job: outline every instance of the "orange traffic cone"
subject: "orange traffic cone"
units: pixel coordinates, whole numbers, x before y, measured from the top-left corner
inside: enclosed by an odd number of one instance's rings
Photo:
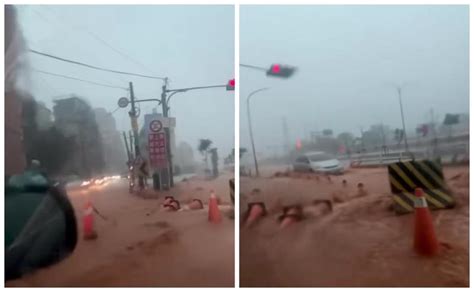
[[[280,224],[280,228],[284,228],[294,224],[295,223],[300,221],[303,219],[302,212],[302,208],[300,205],[297,205],[293,206],[285,207],[284,210],[283,214],[279,218]]]
[[[89,199],[87,199],[87,201],[84,207],[83,227],[83,231],[84,233],[83,238],[86,240],[95,239],[97,238],[97,234],[93,226],[94,222],[93,211],[93,207]]]
[[[432,256],[437,254],[440,250],[438,240],[437,240],[432,220],[430,213],[424,194],[423,190],[420,188],[416,188],[415,191],[416,198],[415,205],[415,223],[414,244],[414,248],[416,252],[422,255]]]
[[[212,223],[220,223],[222,219],[218,205],[217,199],[215,195],[214,191],[211,191],[210,200],[209,199],[209,204],[208,221]]]
[[[260,202],[256,203],[250,203],[248,207],[249,209],[247,214],[248,214],[246,219],[245,226],[247,228],[251,227],[258,219],[266,214],[265,206],[263,202]]]

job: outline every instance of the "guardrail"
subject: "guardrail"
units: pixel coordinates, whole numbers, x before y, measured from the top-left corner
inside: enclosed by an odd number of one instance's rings
[[[385,166],[392,163],[404,161],[416,160],[431,159],[429,153],[421,151],[416,152],[409,152],[411,153],[402,152],[385,154],[379,153],[369,153],[351,156],[350,158],[346,157],[339,157],[339,159],[345,161],[349,161],[350,167],[356,168],[361,167],[376,167]],[[469,152],[463,152],[462,153],[456,152],[452,153],[445,153],[444,154],[437,156],[441,158],[441,163],[445,165],[449,165],[464,164],[469,163]]]
[[[415,157],[416,158],[420,158],[425,157],[425,154],[421,152],[415,153],[397,152],[399,153],[389,153],[385,154],[381,153],[368,153],[364,154],[354,155],[349,158],[351,167],[367,167],[374,166],[372,167],[387,165],[395,162],[411,160]],[[341,160],[347,160],[347,157],[340,157]]]

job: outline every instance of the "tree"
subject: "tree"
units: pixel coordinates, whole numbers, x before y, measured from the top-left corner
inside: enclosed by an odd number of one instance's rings
[[[204,160],[206,165],[206,170],[208,167],[208,152],[211,146],[212,142],[210,139],[201,139],[199,140],[198,151],[204,156]]]
[[[187,143],[185,142],[180,142],[176,150],[176,156],[175,154],[176,160],[175,158],[176,163],[182,171],[183,173],[192,172],[194,171],[194,155],[192,147]]]

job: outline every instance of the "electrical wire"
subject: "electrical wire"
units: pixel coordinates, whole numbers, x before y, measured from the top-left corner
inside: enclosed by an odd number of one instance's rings
[[[75,29],[79,29],[82,30],[87,33],[93,38],[124,58],[125,58],[144,69],[148,71],[153,73],[153,71],[142,63],[136,60],[127,54],[116,48],[110,44],[98,35],[87,28],[83,26],[79,26],[72,24],[72,22],[68,20],[63,17],[61,17],[61,19],[69,24],[69,26]],[[45,7],[46,9],[52,13],[58,18],[59,18],[58,13],[52,9],[46,6]]]
[[[119,89],[128,90],[128,88],[111,85],[104,84],[78,78],[60,74],[54,73],[36,69],[32,69],[32,71],[40,73],[49,75],[78,81],[104,87],[113,88]]]
[[[134,76],[139,77],[153,79],[164,80],[167,78],[161,77],[153,76],[127,72],[123,71],[114,70],[100,67],[84,63],[68,59],[45,53],[33,49],[29,49],[29,52],[46,57],[73,64],[97,70],[114,73],[118,74]]]
[[[55,29],[60,26],[60,30],[67,33],[66,28],[65,21],[61,21],[56,17],[52,17],[52,15],[53,11],[48,11],[48,16],[46,16],[41,12],[37,9],[33,8],[30,9],[43,20],[49,24]],[[81,46],[74,42],[75,44],[74,45],[75,49],[76,49],[89,55],[90,52],[87,50],[83,50],[88,47],[86,46]],[[119,78],[122,83],[126,83],[129,82],[122,77],[123,76],[118,75],[118,80]],[[69,30],[73,32],[75,32],[77,29],[73,27],[69,24]],[[93,62],[97,62],[98,61],[94,58]],[[47,8],[47,6],[42,6],[43,8]],[[68,40],[70,39],[68,38],[62,38]],[[74,43],[70,42],[68,43],[72,44]]]

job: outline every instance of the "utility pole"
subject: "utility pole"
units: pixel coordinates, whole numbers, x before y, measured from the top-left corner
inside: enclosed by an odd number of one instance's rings
[[[131,125],[133,133],[134,143],[135,156],[138,157],[140,156],[139,141],[138,137],[139,135],[139,131],[138,126],[136,109],[135,104],[135,98],[133,88],[133,83],[129,81],[130,96],[131,106],[131,110],[129,113],[131,120]]]
[[[131,106],[131,110],[129,113],[131,121],[131,125],[133,134],[133,144],[130,145],[134,145],[135,154],[135,158],[140,158],[139,135],[138,123],[137,118],[138,120],[135,104],[135,98],[133,88],[133,83],[129,81],[130,101]],[[144,183],[143,179],[140,175],[139,178],[139,185],[142,190],[144,187]]]
[[[170,131],[169,127],[164,127],[166,139],[167,157],[167,158],[169,165],[168,164],[170,187],[174,187],[174,178],[172,158],[170,138]],[[163,117],[168,119],[169,108],[167,102],[167,92],[168,78],[165,78],[165,81],[163,86],[162,87],[161,101]]]
[[[133,148],[134,143],[132,131],[129,131],[129,136],[130,144],[131,152],[130,150],[131,157],[132,163],[135,155],[132,153],[134,153]]]
[[[128,161],[131,162],[132,158],[131,160],[131,155],[130,150],[128,144],[127,137],[125,131],[123,131],[123,136],[126,149]]]

